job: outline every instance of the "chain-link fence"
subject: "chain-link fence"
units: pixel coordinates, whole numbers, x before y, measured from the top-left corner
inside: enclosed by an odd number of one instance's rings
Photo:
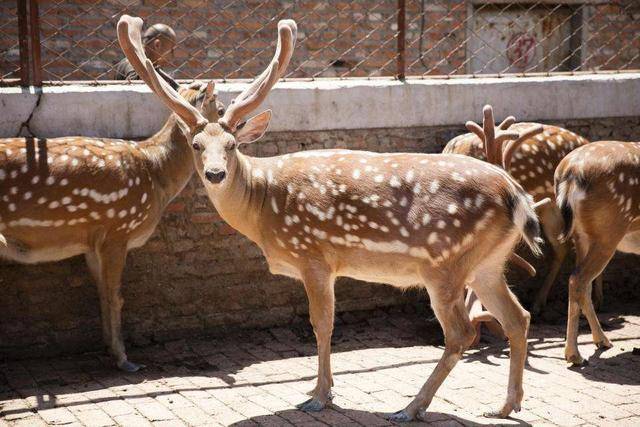
[[[299,27],[298,42],[286,78],[408,76],[448,76],[486,74],[521,74],[640,69],[640,0],[357,0],[353,1],[261,0],[246,1],[186,0],[0,0],[0,77],[5,84],[21,79],[23,83],[87,81],[114,80],[116,64],[123,58],[116,39],[115,25],[119,16],[125,13],[142,17],[146,26],[162,22],[172,27],[176,34],[176,47],[164,55],[164,69],[178,79],[216,78],[221,79],[252,78],[266,66],[275,46],[277,20],[285,18],[295,19]],[[25,13],[28,29],[19,30],[20,2],[31,5]],[[27,59],[30,73],[21,73]],[[40,10],[32,14],[34,3]],[[34,33],[41,39],[34,43]]]

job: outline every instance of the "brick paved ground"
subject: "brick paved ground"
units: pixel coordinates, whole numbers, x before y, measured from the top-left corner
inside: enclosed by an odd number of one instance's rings
[[[315,346],[308,326],[244,332],[224,339],[192,339],[137,349],[131,352],[131,359],[148,363],[147,369],[140,373],[127,375],[112,370],[106,358],[100,354],[0,364],[0,426],[59,424],[96,426],[119,425],[368,425],[387,425],[384,414],[402,408],[416,392],[433,368],[442,351],[439,327],[414,314],[370,312],[342,315],[336,331],[333,360],[336,396],[332,408],[318,414],[307,414],[291,408],[306,399],[305,392],[311,389],[316,367]],[[581,350],[591,363],[582,369],[567,369],[562,358],[564,328],[562,324],[533,325],[530,337],[530,355],[525,377],[525,398],[523,410],[504,424],[609,425],[640,425],[640,356],[632,354],[633,346],[640,346],[640,317],[631,310],[616,308],[618,315],[602,314],[601,319],[608,324],[608,335],[615,344],[614,349],[598,355],[584,333],[580,336]],[[490,342],[466,354],[441,389],[425,419],[445,425],[472,425],[491,424],[497,421],[482,418],[480,414],[501,402],[506,390],[508,353],[501,342]]]

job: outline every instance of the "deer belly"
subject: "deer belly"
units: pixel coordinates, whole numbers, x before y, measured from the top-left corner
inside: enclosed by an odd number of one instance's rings
[[[636,231],[628,234],[621,240],[617,247],[617,250],[623,252],[627,253],[640,254],[640,231]]]
[[[347,277],[368,282],[381,283],[392,285],[398,287],[411,287],[424,282],[418,272],[418,265],[412,260],[408,260],[404,257],[391,256],[387,255],[384,256],[368,253],[341,254],[339,266],[336,272],[337,276]]]
[[[30,264],[45,262],[51,262],[58,261],[82,254],[88,252],[88,246],[83,244],[78,243],[59,246],[48,246],[32,248],[19,241],[13,239],[7,238],[7,246],[0,242],[0,258],[8,259],[19,263]]]

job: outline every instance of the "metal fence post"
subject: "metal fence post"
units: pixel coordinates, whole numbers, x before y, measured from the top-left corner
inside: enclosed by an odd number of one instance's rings
[[[397,5],[397,29],[398,33],[397,44],[397,78],[400,80],[404,80],[406,71],[405,50],[405,37],[406,26],[405,21],[406,9],[405,0],[398,0]]]
[[[35,86],[42,86],[41,48],[40,41],[40,32],[39,17],[38,0],[30,0],[29,21],[30,22],[29,29],[31,46],[32,74],[31,84]]]
[[[30,83],[30,71],[29,60],[30,54],[29,49],[28,26],[27,4],[25,0],[17,0],[17,8],[19,32],[19,36],[18,40],[19,44],[20,70],[20,86],[28,86]]]

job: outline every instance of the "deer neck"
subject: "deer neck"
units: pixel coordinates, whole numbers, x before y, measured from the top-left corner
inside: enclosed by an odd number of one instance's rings
[[[224,185],[217,189],[207,184],[209,196],[221,217],[232,227],[256,243],[261,246],[260,220],[268,189],[268,183],[253,173],[257,170],[257,165],[262,159],[251,158],[237,151],[235,156],[228,163],[228,175]]]
[[[185,187],[192,175],[194,170],[193,156],[186,137],[177,122],[177,117],[173,113],[164,125],[157,133],[147,140],[141,143],[141,150],[145,153],[148,170],[153,177],[162,201],[166,204],[172,199]]]

